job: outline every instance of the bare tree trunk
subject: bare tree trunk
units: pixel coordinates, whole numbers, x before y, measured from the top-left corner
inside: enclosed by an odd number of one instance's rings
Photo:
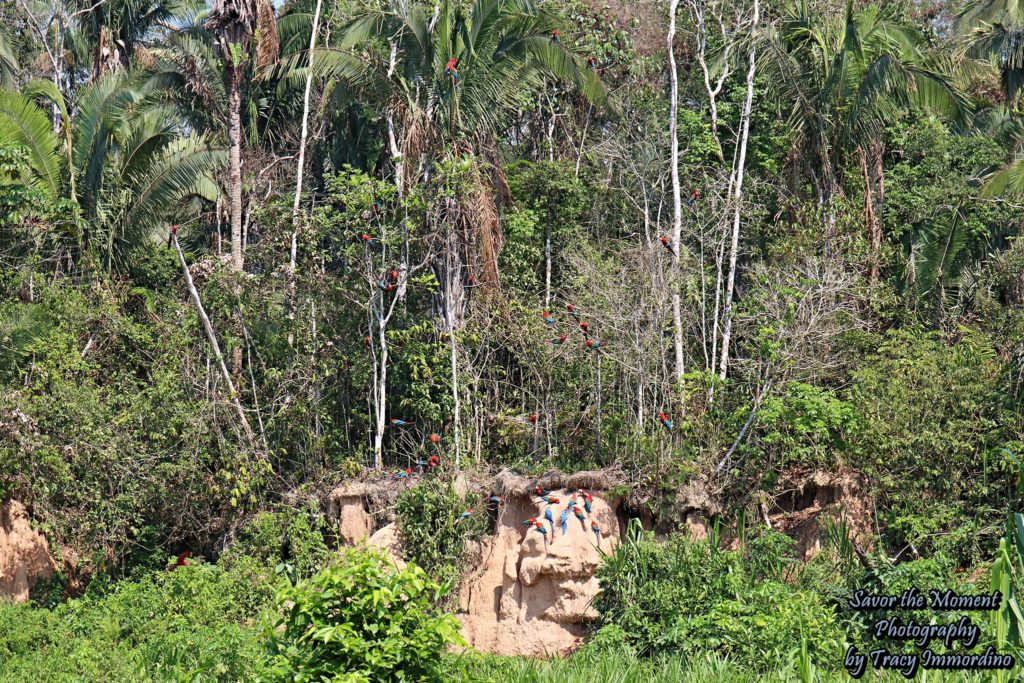
[[[677,118],[678,114],[678,76],[674,50],[674,40],[676,32],[676,16],[680,0],[671,0],[669,24],[667,39],[668,56],[670,67],[671,93],[670,107],[671,171],[673,210],[672,242],[675,248],[672,264],[670,287],[672,291],[672,305],[674,332],[675,379],[681,397],[683,388],[683,377],[685,370],[683,351],[683,333],[681,311],[681,296],[679,292],[680,259],[681,251],[681,227],[682,209],[679,173],[679,150]]]
[[[242,206],[241,143],[241,66],[229,65],[229,88],[228,97],[229,119],[228,133],[229,153],[229,194],[231,229],[231,267],[236,272],[241,272],[243,268],[242,241],[242,232],[243,210]],[[223,49],[227,49],[230,56],[229,46],[225,45]]]
[[[880,142],[871,142],[865,147],[860,149],[860,156],[862,176],[864,184],[864,219],[868,232],[871,251],[871,261],[869,271],[869,279],[872,285],[878,284],[881,256],[881,251],[883,238],[881,220],[879,213],[882,193],[884,192],[883,184],[882,150]],[[878,191],[876,196],[875,190],[876,186]]]
[[[460,431],[461,405],[458,378],[457,351],[457,345],[454,332],[455,324],[454,310],[450,308],[448,313],[449,339],[451,349],[451,362],[453,405],[453,432],[455,453],[454,458],[454,464],[457,470],[460,465]]]
[[[250,444],[253,448],[257,448],[258,443],[241,404],[239,394],[228,370],[211,322],[202,305],[197,289],[196,289],[179,243],[176,234],[172,233],[171,239],[176,250],[190,296],[196,308],[211,347],[217,360],[222,376],[228,388],[229,395],[237,414],[244,433]]]
[[[741,133],[736,172],[736,180],[733,197],[734,205],[734,214],[729,266],[726,291],[724,299],[724,318],[719,375],[720,380],[725,380],[728,367],[729,349],[732,327],[732,316],[742,205],[742,189],[752,107],[756,61],[755,49],[752,45],[749,51],[748,70],[746,80],[746,97],[741,117]],[[759,21],[759,0],[754,0],[751,26],[750,30],[752,34],[756,31]]]
[[[313,21],[308,53],[310,58],[304,92],[303,109],[299,149],[296,174],[296,185],[292,211],[292,231],[290,248],[289,275],[289,323],[288,343],[291,347],[294,342],[294,325],[296,301],[296,276],[297,242],[299,225],[298,218],[303,182],[305,151],[308,133],[309,104],[313,77],[313,59],[318,31],[322,0],[317,0]]]
[[[382,453],[382,447],[386,421],[387,376],[388,354],[389,350],[386,339],[386,325],[383,320],[379,320],[378,332],[379,336],[378,342],[380,355],[376,391],[374,447],[374,467],[379,470],[383,468]]]

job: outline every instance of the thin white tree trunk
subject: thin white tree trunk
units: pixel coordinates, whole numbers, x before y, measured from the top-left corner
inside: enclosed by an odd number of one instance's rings
[[[674,40],[676,32],[676,16],[680,0],[671,0],[667,43],[671,85],[670,117],[671,159],[671,172],[673,207],[672,243],[675,248],[675,255],[673,256],[670,286],[672,290],[672,306],[674,333],[675,378],[681,396],[683,377],[685,370],[683,351],[683,334],[681,310],[681,297],[679,289],[681,243],[681,221],[682,215],[679,173],[679,149],[677,120],[678,114],[678,79],[677,68],[674,52]]]
[[[719,379],[724,380],[727,374],[732,326],[732,316],[742,204],[742,189],[752,107],[756,61],[755,49],[752,45],[749,51],[748,70],[746,80],[746,96],[741,117],[741,133],[733,198],[734,206],[733,226],[726,291],[724,299],[724,319],[719,372]],[[759,0],[754,0],[751,29],[751,34],[756,31],[759,20]]]
[[[461,405],[458,378],[457,351],[457,345],[454,333],[455,319],[453,307],[449,307],[448,316],[449,333],[451,352],[452,389],[454,405],[453,422],[454,452],[454,463],[457,470],[460,465],[460,433]]]
[[[379,470],[383,468],[382,452],[383,440],[386,422],[387,373],[388,355],[388,347],[386,339],[386,324],[382,318],[379,322],[379,350],[380,354],[378,379],[376,389],[377,393],[376,400],[376,421],[374,437],[374,460],[375,468]]]
[[[309,61],[304,93],[302,121],[296,175],[296,185],[292,211],[292,232],[291,236],[289,270],[289,322],[288,343],[291,347],[294,342],[294,325],[296,302],[296,276],[297,242],[299,226],[298,219],[303,182],[305,152],[308,134],[309,103],[313,78],[313,59],[318,31],[322,0],[317,0],[315,8],[308,53]]]
[[[172,233],[171,237],[173,245],[177,253],[189,294],[196,308],[224,380],[228,388],[230,398],[235,409],[246,437],[254,448],[257,447],[257,441],[254,433],[248,421],[240,401],[239,393],[236,389],[222,353],[211,322],[201,302],[199,294],[194,284],[176,235]]]

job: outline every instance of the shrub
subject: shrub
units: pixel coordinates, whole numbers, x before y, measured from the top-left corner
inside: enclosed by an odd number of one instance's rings
[[[601,592],[595,601],[601,627],[591,644],[612,643],[623,639],[642,656],[678,650],[693,656],[707,651],[730,658],[757,670],[769,663],[784,661],[803,638],[817,661],[838,662],[838,646],[844,639],[834,611],[814,592],[798,590],[781,581],[792,544],[769,532],[747,543],[746,552],[720,550],[713,540],[694,541],[681,536],[662,543],[634,524],[628,531],[627,538],[598,568]]]
[[[280,681],[344,681],[348,683],[390,681],[443,681],[443,654],[450,644],[464,645],[455,616],[442,614],[435,606],[439,596],[439,586],[430,580],[422,569],[413,564],[398,570],[375,550],[345,549],[337,563],[314,576],[283,589],[277,598],[285,611],[269,633],[272,679]]]

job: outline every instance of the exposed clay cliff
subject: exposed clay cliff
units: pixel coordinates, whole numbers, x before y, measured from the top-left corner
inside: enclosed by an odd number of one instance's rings
[[[29,590],[38,581],[51,579],[55,570],[55,565],[44,537],[31,527],[29,516],[23,505],[15,501],[10,501],[0,506],[0,598],[7,598],[19,603],[29,600]]]
[[[538,478],[525,478],[504,470],[490,484],[475,482],[474,490],[489,490],[504,497],[506,502],[497,509],[493,535],[469,544],[457,612],[466,639],[474,648],[495,654],[527,656],[563,655],[580,645],[588,624],[598,617],[591,604],[600,589],[595,574],[602,555],[618,545],[629,519],[637,518],[643,527],[661,534],[680,530],[702,539],[723,513],[706,482],[694,481],[677,490],[671,505],[657,518],[649,506],[605,494],[619,482],[617,473],[594,471],[565,475],[554,470]],[[767,496],[753,507],[772,527],[796,538],[798,554],[806,561],[821,548],[821,515],[844,516],[855,541],[869,536],[870,504],[861,484],[854,476],[814,472],[790,474],[783,478],[772,496]],[[390,516],[396,496],[415,481],[382,480],[375,483],[353,483],[335,490],[329,497],[328,512],[336,520],[339,541],[348,546],[365,541],[383,551],[399,566],[403,566],[401,537]],[[533,493],[537,485],[561,499],[552,509],[555,525],[571,493],[583,488],[593,494],[592,510],[582,523],[570,512],[564,534],[545,521],[546,535],[520,524],[531,517],[543,520],[545,505]],[[738,542],[728,528],[719,529],[725,546]],[[599,537],[591,529],[592,520],[601,528]]]

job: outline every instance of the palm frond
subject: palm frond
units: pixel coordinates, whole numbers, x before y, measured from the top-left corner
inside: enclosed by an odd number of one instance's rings
[[[29,163],[33,176],[33,186],[43,190],[54,201],[62,195],[62,161],[59,153],[60,143],[52,127],[50,117],[29,98],[15,92],[0,90],[0,139],[27,149]]]

